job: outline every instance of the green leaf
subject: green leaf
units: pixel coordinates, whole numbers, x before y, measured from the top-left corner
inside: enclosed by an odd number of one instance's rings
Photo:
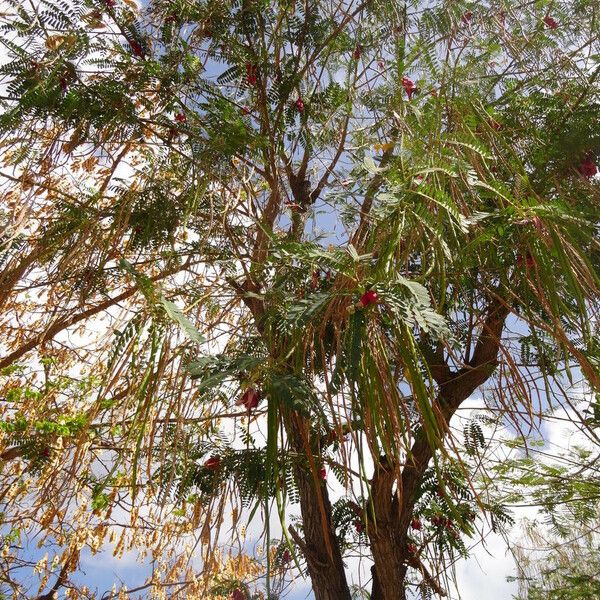
[[[196,343],[201,344],[206,341],[205,337],[200,333],[182,311],[172,302],[161,296],[160,298],[160,302],[165,309],[167,315],[180,326],[188,338]]]

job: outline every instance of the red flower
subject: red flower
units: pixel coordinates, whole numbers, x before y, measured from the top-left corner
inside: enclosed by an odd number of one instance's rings
[[[463,14],[462,19],[463,23],[468,24],[471,20],[473,16],[473,12],[469,10],[470,11],[467,11]]]
[[[416,544],[412,543],[408,543],[407,545],[407,549],[409,553],[414,554],[416,554],[418,549],[417,548]]]
[[[143,58],[144,56],[144,51],[142,47],[137,41],[133,40],[129,40],[129,44],[133,54],[139,58]]]
[[[380,69],[384,69],[385,65],[385,62],[383,60],[379,60],[377,64]]]
[[[377,303],[378,299],[377,293],[373,290],[368,290],[360,297],[359,303],[362,307],[366,307],[372,304]]]
[[[357,520],[354,521],[354,526],[357,532],[360,533],[364,530],[364,527],[362,521],[357,519]]]
[[[435,526],[441,526],[444,520],[442,515],[440,514],[436,514],[432,519],[432,521]]]
[[[250,63],[246,63],[246,79],[249,86],[255,86],[257,82],[257,76],[256,72],[257,70],[256,65]]]
[[[590,178],[596,175],[598,171],[597,167],[591,155],[587,155],[582,162],[578,168],[579,173],[581,173],[585,178]]]
[[[327,472],[325,468],[321,468],[319,472],[319,475],[321,479],[326,480],[327,474]]]
[[[408,96],[409,101],[410,100],[415,92],[417,88],[414,82],[408,78],[403,76],[402,81],[402,85]]]
[[[318,288],[320,279],[320,271],[316,270],[312,273],[310,286],[313,290]]]
[[[248,388],[240,398],[235,402],[236,406],[243,406],[249,411],[257,407],[260,400],[260,397],[257,391],[252,388]]]
[[[532,268],[536,265],[535,260],[533,256],[528,252],[525,257],[525,259],[521,253],[517,254],[516,261],[517,267],[522,267],[524,263],[525,265],[526,263],[527,268]]]
[[[422,522],[420,521],[421,520],[416,518],[411,521],[411,528],[414,530],[421,530],[422,528]]]
[[[304,112],[305,105],[304,104],[303,100],[300,98],[298,98],[295,103],[296,108],[300,113]]]
[[[362,45],[357,45],[354,50],[352,55],[355,60],[357,60],[361,57],[363,48]]]
[[[174,118],[175,118],[175,121],[182,123],[186,122],[186,115],[183,113],[177,113]]]
[[[543,20],[547,27],[553,30],[558,28],[558,23],[554,18],[550,16],[546,16]]]
[[[290,551],[286,549],[283,553],[282,557],[282,561],[284,564],[290,562],[292,558]]]
[[[219,469],[221,465],[221,461],[220,457],[216,456],[212,456],[204,463],[204,467],[210,470],[211,470],[215,471]]]
[[[238,588],[237,588],[232,592],[231,596],[231,600],[246,600],[246,595]]]

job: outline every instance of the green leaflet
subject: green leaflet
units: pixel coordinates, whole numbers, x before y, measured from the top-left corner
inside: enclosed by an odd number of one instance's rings
[[[241,374],[251,372],[258,368],[265,362],[266,358],[247,355],[242,355],[235,357],[223,355],[216,356],[208,356],[199,358],[188,364],[186,368],[192,377],[196,379],[200,379],[199,388],[203,390],[213,389],[218,387],[227,381],[235,380],[239,380]]]
[[[121,259],[120,264],[123,268],[133,276],[137,284],[149,303],[153,305],[158,304],[163,308],[167,316],[174,322],[178,324],[185,334],[190,340],[200,344],[204,343],[206,339],[196,328],[183,312],[172,302],[168,300],[161,293],[157,294],[156,288],[151,279],[137,271],[134,266],[125,259]]]
[[[206,339],[195,327],[182,311],[172,302],[168,300],[162,295],[160,297],[160,301],[170,319],[177,323],[181,328],[189,339],[199,344],[204,343]]]

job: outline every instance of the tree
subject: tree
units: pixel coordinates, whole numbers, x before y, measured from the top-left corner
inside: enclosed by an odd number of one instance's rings
[[[519,428],[536,419],[536,404],[568,402],[565,382],[582,376],[591,388],[598,388],[598,267],[596,158],[600,149],[596,7],[586,0],[560,3],[415,3],[368,0],[333,3],[320,0],[157,0],[142,9],[132,0],[7,1],[3,32],[9,60],[3,67],[4,231],[0,281],[4,436],[3,525],[14,535],[43,533],[46,543],[61,546],[59,586],[71,586],[81,548],[97,549],[121,526],[118,547],[151,551],[160,563],[149,583],[155,593],[203,597],[207,589],[187,560],[197,542],[203,550],[203,572],[208,573],[226,511],[233,506],[233,530],[240,531],[242,508],[280,516],[282,541],[274,546],[266,526],[267,582],[300,566],[309,575],[316,600],[350,600],[344,552],[359,551],[372,558],[371,600],[405,599],[408,585],[418,586],[423,595],[443,595],[448,565],[466,551],[463,538],[475,535],[478,515],[507,519],[502,507],[478,495],[473,462],[452,443],[451,419],[473,393],[481,393]],[[23,590],[11,566],[3,575],[7,585]],[[332,475],[345,487],[343,497],[331,497]],[[482,442],[476,423],[468,431],[472,449]],[[299,503],[300,523],[289,523],[289,505]],[[13,566],[23,559],[8,542],[5,549]],[[184,550],[175,542],[193,538]]]
[[[519,600],[570,600],[592,598],[600,593],[600,584],[598,580],[599,563],[598,559],[597,526],[582,533],[575,526],[569,539],[548,538],[534,534],[530,540],[538,545],[543,543],[546,553],[536,556],[536,560],[523,561],[526,565],[524,571],[531,574],[524,575],[522,581],[524,589],[523,594],[518,596]]]
[[[522,538],[513,547],[517,566],[517,577],[511,578],[519,582],[518,600],[534,600],[543,599],[560,600],[592,598],[600,592],[598,544],[598,515],[600,492],[597,469],[598,439],[587,431],[586,437],[577,432],[577,442],[568,451],[547,453],[548,447],[543,447],[528,456],[498,468],[500,479],[512,480],[511,493],[514,502],[516,492],[522,491],[532,497],[532,505],[540,507],[538,516],[532,520],[526,521]],[[597,414],[587,420],[597,429]],[[597,408],[597,401],[591,404]]]

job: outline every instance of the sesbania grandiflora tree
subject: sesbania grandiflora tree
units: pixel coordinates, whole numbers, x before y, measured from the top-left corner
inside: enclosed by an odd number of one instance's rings
[[[8,0],[3,14],[2,219],[0,290],[3,445],[3,586],[23,592],[22,568],[31,556],[15,540],[34,535],[59,555],[36,565],[45,586],[87,596],[73,578],[82,548],[97,550],[117,535],[115,552],[137,548],[158,561],[146,588],[155,596],[255,598],[242,580],[201,578],[188,561],[197,543],[209,574],[219,527],[233,506],[233,530],[238,541],[247,511],[279,514],[284,536],[275,546],[266,527],[267,591],[274,598],[286,576],[298,568],[310,578],[316,600],[349,600],[353,595],[343,555],[357,552],[372,560],[371,600],[398,600],[412,584],[424,595],[445,595],[445,573],[486,518],[501,524],[507,515],[474,485],[483,430],[472,422],[462,446],[453,439],[450,419],[473,393],[481,394],[518,428],[532,426],[540,409],[569,400],[565,381],[581,377],[597,389],[598,211],[598,8],[592,0],[560,2],[411,2],[396,0],[158,0],[138,5],[132,0]],[[346,492],[332,497],[334,477]]]

